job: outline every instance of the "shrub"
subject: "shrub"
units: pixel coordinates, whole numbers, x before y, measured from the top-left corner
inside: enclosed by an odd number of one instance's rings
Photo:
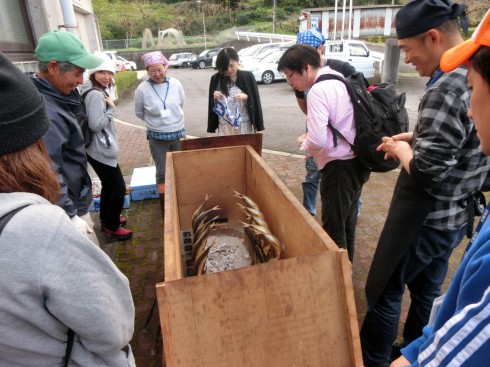
[[[137,82],[137,72],[135,71],[125,71],[123,72],[119,72],[115,74],[114,80],[117,86],[118,92],[118,94],[122,94],[123,92],[135,83]]]

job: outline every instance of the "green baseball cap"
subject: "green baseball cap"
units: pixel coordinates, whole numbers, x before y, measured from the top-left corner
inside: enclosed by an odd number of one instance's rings
[[[35,50],[36,57],[39,61],[44,62],[56,61],[60,62],[67,61],[81,68],[88,69],[96,68],[105,60],[97,56],[90,54],[85,48],[81,41],[73,34],[66,31],[55,30],[45,34],[39,38],[38,44]]]

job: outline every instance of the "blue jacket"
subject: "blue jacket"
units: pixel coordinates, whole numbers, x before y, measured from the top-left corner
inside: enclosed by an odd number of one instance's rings
[[[487,364],[490,353],[490,294],[490,220],[487,220],[477,235],[475,231],[474,241],[459,267],[450,285],[438,312],[433,327],[425,326],[423,335],[402,350],[402,354],[410,361],[414,367],[425,366],[432,362],[438,366],[448,366],[450,362],[459,367],[479,367]]]
[[[54,168],[58,174],[57,177],[61,187],[61,198],[58,205],[63,208],[70,218],[76,215],[81,216],[87,213],[92,199],[91,179],[87,170],[87,161],[85,147],[79,124],[75,116],[80,111],[81,105],[79,94],[76,90],[69,95],[63,95],[46,80],[41,78],[32,78],[34,83],[44,98],[51,124],[43,139],[53,163]]]

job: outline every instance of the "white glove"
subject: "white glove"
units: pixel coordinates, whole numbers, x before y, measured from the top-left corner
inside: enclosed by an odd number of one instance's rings
[[[90,227],[83,219],[76,215],[70,219],[72,223],[77,229],[79,231],[86,236],[89,234],[93,233],[93,231]]]

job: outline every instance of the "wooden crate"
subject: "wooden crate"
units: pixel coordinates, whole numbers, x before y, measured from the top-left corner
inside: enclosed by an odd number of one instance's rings
[[[351,267],[346,251],[340,250],[269,167],[249,145],[232,147],[175,152],[167,155],[165,202],[165,233],[164,238],[165,280],[156,286],[166,363],[167,367],[221,367],[238,366],[261,367],[308,366],[343,367],[362,366],[362,360],[351,275]],[[208,207],[218,204],[225,210],[230,225],[238,225],[244,218],[232,189],[251,197],[259,206],[271,230],[284,245],[281,260],[197,277],[185,277],[180,241],[182,231],[189,230],[192,214],[206,195],[212,194]]]

